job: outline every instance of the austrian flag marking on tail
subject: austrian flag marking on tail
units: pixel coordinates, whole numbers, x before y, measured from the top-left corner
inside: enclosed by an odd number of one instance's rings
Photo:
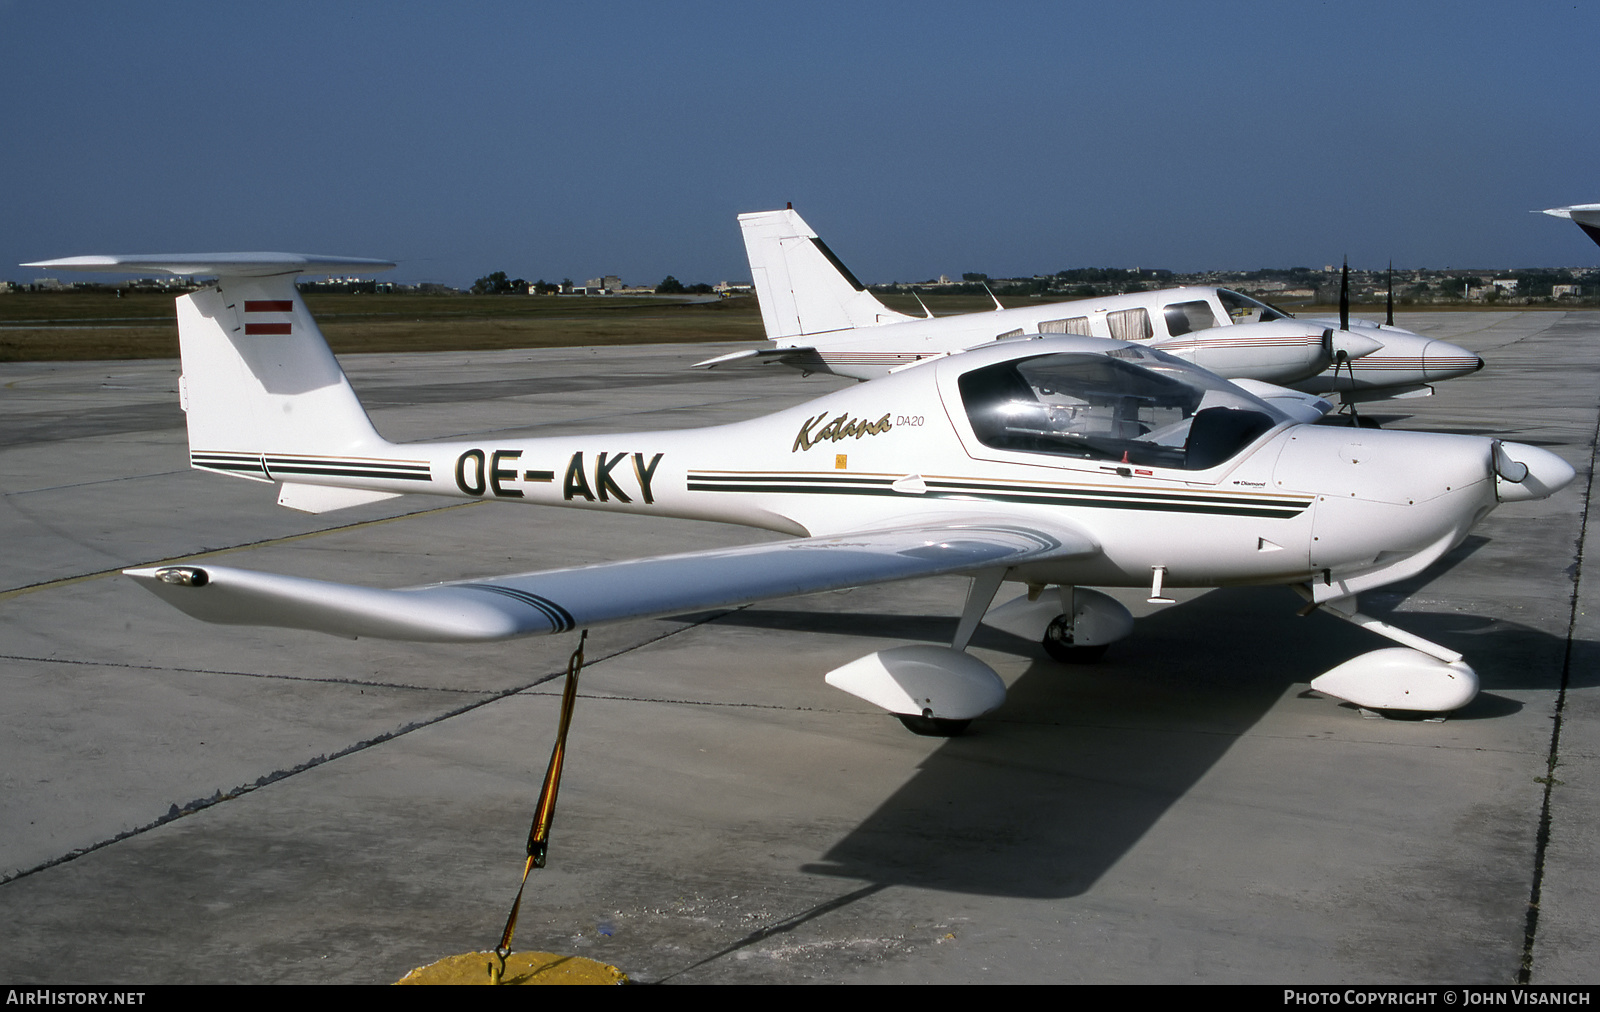
[[[294,305],[292,300],[277,300],[245,300],[244,305],[245,322],[244,329],[246,335],[289,335],[293,333],[292,322],[277,319],[283,315],[293,313]]]

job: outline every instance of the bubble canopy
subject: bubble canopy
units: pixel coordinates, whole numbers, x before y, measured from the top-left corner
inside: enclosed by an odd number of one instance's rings
[[[1209,372],[1155,349],[1127,345],[1104,353],[1059,352],[1014,359],[976,368],[958,377],[958,389],[978,442],[995,449],[1193,471],[1210,469],[1234,457],[1289,417],[1266,403]]]

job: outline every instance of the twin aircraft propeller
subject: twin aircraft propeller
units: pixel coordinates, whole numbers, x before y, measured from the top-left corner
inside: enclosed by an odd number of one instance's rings
[[[27,265],[54,269],[217,276],[217,283],[176,300],[191,466],[277,486],[280,504],[317,513],[409,493],[710,520],[784,532],[789,541],[398,589],[378,589],[192,562],[131,569],[126,574],[179,609],[202,620],[418,641],[469,641],[558,633],[603,622],[682,613],[813,592],[946,574],[970,575],[972,584],[950,646],[905,646],[878,651],[827,674],[828,681],[895,714],[918,733],[952,734],[1005,699],[1001,678],[964,651],[980,621],[1035,640],[1056,660],[1088,660],[1133,629],[1128,610],[1095,587],[1142,587],[1158,601],[1169,587],[1291,585],[1309,602],[1398,643],[1344,662],[1313,681],[1315,688],[1370,708],[1449,712],[1474,698],[1478,678],[1458,653],[1359,613],[1356,594],[1416,575],[1457,545],[1500,502],[1546,498],[1574,478],[1573,467],[1540,448],[1482,437],[1315,426],[1315,393],[1260,378],[1232,384],[1204,366],[1229,353],[1194,336],[1243,329],[1241,314],[1301,356],[1338,356],[1362,362],[1402,330],[1308,327],[1225,290],[1192,288],[1145,315],[1169,330],[1166,342],[1138,330],[1102,334],[1106,320],[1137,321],[1117,299],[1003,312],[1083,316],[1018,323],[1038,339],[958,343],[906,368],[764,417],[706,429],[392,444],[376,432],[297,291],[297,274],[384,271],[390,262],[271,253],[72,258]],[[808,328],[822,305],[845,342],[875,300],[859,286],[818,296],[795,284],[796,266],[816,254],[833,271],[834,260],[791,212],[743,217],[768,333],[829,359],[828,342]],[[926,335],[936,345],[946,320],[881,322],[880,334]],[[994,607],[1003,583],[1027,591]],[[771,280],[787,266],[787,303]]]

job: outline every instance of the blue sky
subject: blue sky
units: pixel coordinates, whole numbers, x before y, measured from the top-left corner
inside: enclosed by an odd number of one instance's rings
[[[15,262],[87,253],[282,250],[400,259],[394,278],[462,284],[498,268],[533,280],[618,274],[633,283],[748,279],[734,215],[791,202],[865,281],[914,280],[966,271],[1007,274],[1093,266],[1245,269],[1332,263],[1440,267],[1600,264],[1600,250],[1571,225],[1528,210],[1600,199],[1600,3],[1559,3],[680,3],[35,3],[0,0],[0,84],[6,97],[0,158],[0,278],[31,279]]]

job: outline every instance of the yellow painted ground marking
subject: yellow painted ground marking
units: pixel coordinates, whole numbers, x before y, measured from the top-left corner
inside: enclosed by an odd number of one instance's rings
[[[540,952],[514,952],[507,957],[505,974],[501,984],[537,985],[541,984],[562,985],[616,985],[629,983],[627,976],[618,968],[582,957]],[[454,985],[491,984],[488,966],[497,960],[493,952],[477,952],[449,956],[430,965],[414,969],[396,983],[403,985]]]

